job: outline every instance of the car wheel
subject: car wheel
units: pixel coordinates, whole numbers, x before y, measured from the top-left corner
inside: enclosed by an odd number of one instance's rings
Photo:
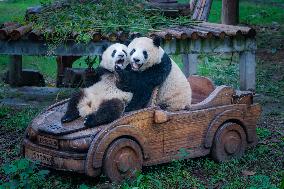
[[[244,153],[247,144],[246,139],[246,135],[242,127],[239,125],[235,123],[228,122],[228,123],[223,124],[217,131],[214,138],[213,145],[213,146],[211,150],[211,155],[214,160],[218,162],[222,162],[235,158],[241,157]]]
[[[142,152],[140,146],[134,141],[130,139],[123,138],[115,141],[111,144],[107,151],[105,155],[104,162],[103,170],[106,176],[113,182],[120,182],[125,179],[128,178],[132,178],[136,175],[134,174],[138,171],[141,171],[142,167],[143,158],[142,156]]]

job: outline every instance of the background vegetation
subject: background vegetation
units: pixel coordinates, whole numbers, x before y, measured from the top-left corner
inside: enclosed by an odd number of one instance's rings
[[[257,59],[257,99],[262,105],[264,110],[257,129],[259,144],[254,148],[248,150],[243,158],[225,163],[216,163],[209,157],[173,162],[168,164],[150,167],[143,170],[143,174],[139,173],[136,180],[132,182],[127,181],[120,186],[112,186],[120,188],[227,188],[268,188],[280,188],[281,181],[284,189],[283,173],[284,129],[284,75],[284,0],[274,0],[269,1],[262,0],[240,0],[240,18],[241,24],[251,25],[258,30],[257,40],[258,44]],[[43,106],[22,107],[18,108],[0,105],[0,162],[1,166],[0,177],[0,188],[84,188],[105,188],[112,187],[103,176],[98,179],[89,178],[85,176],[72,173],[53,171],[49,172],[25,160],[20,158],[20,145],[24,130],[36,114],[42,110]],[[199,55],[198,74],[210,77],[217,84],[226,84],[239,88],[238,56],[234,54],[212,55]],[[39,4],[40,0],[11,0],[6,2],[0,2],[0,23],[10,20],[22,21],[26,7]],[[50,86],[54,85],[56,66],[54,57],[39,57],[23,56],[24,67],[36,69],[43,73]],[[214,22],[220,22],[221,0],[214,0],[209,21]],[[0,56],[0,75],[7,68],[8,56]],[[1,82],[0,99],[6,98],[8,87]],[[78,60],[74,66],[78,67],[85,67],[84,60]],[[172,56],[180,65],[182,59],[178,56]]]

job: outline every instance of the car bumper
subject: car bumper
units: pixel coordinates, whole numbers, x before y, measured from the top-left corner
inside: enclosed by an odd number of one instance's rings
[[[33,143],[31,142],[27,139],[24,140],[23,153],[24,157],[33,161],[39,161],[41,165],[58,170],[71,171],[82,173],[84,173],[85,168],[84,167],[87,155],[86,153],[79,153],[63,152],[55,150],[50,149]]]

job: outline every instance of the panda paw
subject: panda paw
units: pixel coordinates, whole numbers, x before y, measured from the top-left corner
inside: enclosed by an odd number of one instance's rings
[[[61,122],[64,123],[72,122],[73,121],[80,117],[79,115],[69,115],[66,114],[61,118]]]
[[[122,70],[121,66],[117,65],[115,65],[115,71],[119,71]]]
[[[97,124],[95,123],[95,119],[94,115],[89,115],[85,117],[84,121],[84,125],[89,128],[95,127]]]

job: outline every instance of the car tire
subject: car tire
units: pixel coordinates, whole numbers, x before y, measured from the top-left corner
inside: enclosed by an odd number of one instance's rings
[[[134,177],[136,173],[141,171],[142,167],[143,159],[142,152],[140,146],[133,140],[125,138],[121,138],[113,142],[107,150],[107,151],[104,158],[104,163],[103,168],[104,174],[108,177],[110,181],[114,182],[119,183],[125,179],[132,178]]]
[[[211,151],[211,155],[214,160],[218,162],[224,162],[229,160],[233,158],[238,158],[242,156],[243,155],[247,145],[246,136],[246,135],[241,125],[240,125],[236,123],[229,122],[224,124],[217,130],[217,131],[214,138],[213,145]]]

